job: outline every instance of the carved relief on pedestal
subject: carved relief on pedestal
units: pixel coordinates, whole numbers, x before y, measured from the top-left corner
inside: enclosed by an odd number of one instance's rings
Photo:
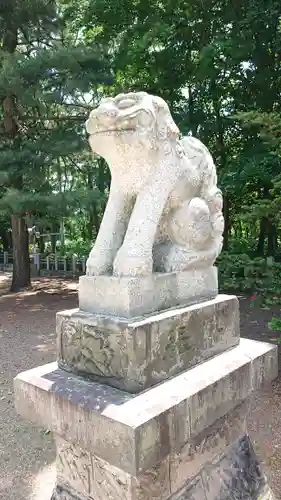
[[[138,477],[134,477],[93,454],[89,453],[75,445],[57,437],[57,470],[58,482],[56,491],[54,493],[52,500],[88,500],[92,499],[109,500],[149,500],[153,498],[158,498],[161,492],[161,498],[166,499],[169,495],[170,490],[169,483],[169,460],[166,459],[153,469],[144,472]]]
[[[119,500],[132,500],[131,495],[131,476],[123,471],[112,466],[103,460],[84,450],[76,446],[57,437],[57,467],[58,483],[70,491],[79,492],[82,498],[88,498],[108,500],[114,499]]]

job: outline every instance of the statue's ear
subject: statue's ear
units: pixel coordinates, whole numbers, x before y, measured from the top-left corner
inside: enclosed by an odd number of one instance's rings
[[[178,138],[180,133],[178,128],[171,116],[169,110],[167,114],[166,112],[159,113],[158,118],[158,131],[160,132],[160,136],[164,139],[165,138],[172,139],[176,139]]]
[[[167,119],[167,136],[173,138],[178,138],[180,133],[178,128],[177,126],[171,117]]]
[[[155,111],[158,128],[159,134],[162,139],[167,138],[175,138],[179,137],[179,130],[172,118],[169,107],[165,101],[161,97],[153,96],[153,103]]]

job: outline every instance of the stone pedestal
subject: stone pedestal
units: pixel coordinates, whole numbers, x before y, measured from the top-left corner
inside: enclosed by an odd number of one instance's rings
[[[214,299],[203,303],[167,311],[141,318],[130,319],[87,313],[78,309],[60,312],[57,316],[58,358],[59,366],[74,373],[86,376],[129,392],[138,392],[154,385],[238,344],[239,340],[239,307],[237,298],[233,296],[219,295]]]
[[[277,346],[239,338],[239,313],[237,297],[220,295],[209,301],[135,318],[96,314],[79,310],[60,312],[57,317],[58,349],[58,363],[49,364],[18,375],[15,380],[16,407],[24,417],[54,432],[57,446],[57,481],[52,500],[179,500],[274,499],[256,458],[247,434],[246,422],[249,400],[252,394],[277,376]]]
[[[62,370],[54,363],[22,373],[15,380],[15,391],[18,411],[26,418],[51,430],[57,438],[57,484],[53,498],[60,500],[152,500],[159,500],[271,498],[266,481],[260,469],[247,434],[246,426],[247,402],[253,390],[259,389],[264,383],[273,379],[277,373],[277,348],[263,343],[242,339],[239,345],[136,396],[109,386],[86,380]]]

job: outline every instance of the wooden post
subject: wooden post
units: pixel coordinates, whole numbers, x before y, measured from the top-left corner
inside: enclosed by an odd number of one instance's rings
[[[76,277],[76,268],[77,262],[76,255],[72,255],[72,276],[75,277]]]

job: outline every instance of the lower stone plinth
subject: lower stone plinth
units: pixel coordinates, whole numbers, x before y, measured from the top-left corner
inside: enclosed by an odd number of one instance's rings
[[[15,380],[16,409],[26,418],[53,431],[57,445],[57,468],[58,478],[53,500],[184,500],[269,499],[271,494],[264,477],[260,470],[247,435],[246,418],[249,399],[253,392],[277,377],[277,348],[263,343],[242,339],[239,345],[163,383],[135,396],[123,391],[72,375],[58,368],[56,362],[21,374]]]
[[[82,456],[83,470],[76,465],[81,459],[81,451],[58,448],[58,468],[61,467],[63,472],[60,477],[50,500],[82,500],[86,499],[97,500],[128,500],[132,499],[145,500],[155,499],[160,500],[167,498],[164,491],[168,486],[169,471],[165,469],[159,474],[160,467],[139,479],[126,477],[119,471],[113,469],[107,464],[96,464],[95,458]],[[215,457],[204,465],[199,472],[178,491],[169,496],[167,500],[276,500],[261,468],[248,435],[244,434],[226,448],[223,453]],[[93,487],[90,486],[89,493],[77,495],[77,488],[85,492],[85,479],[88,475],[93,481]]]
[[[60,312],[57,317],[58,360],[59,366],[69,371],[132,393],[137,393],[190,368],[238,344],[240,336],[238,299],[234,296],[219,295],[212,300],[182,308],[176,308],[137,320],[87,313],[78,309]]]

